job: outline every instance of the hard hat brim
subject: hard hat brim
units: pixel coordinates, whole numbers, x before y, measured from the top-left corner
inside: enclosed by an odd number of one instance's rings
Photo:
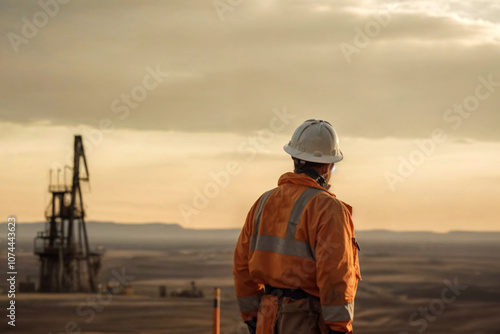
[[[298,151],[297,149],[293,148],[286,144],[283,148],[288,154],[295,158],[306,161],[317,163],[322,163],[326,164],[333,163],[337,163],[343,159],[343,155],[340,150],[338,155],[324,155],[320,157],[313,155],[314,154]]]

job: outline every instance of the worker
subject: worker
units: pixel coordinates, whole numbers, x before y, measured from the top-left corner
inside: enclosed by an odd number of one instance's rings
[[[305,333],[312,334],[351,333],[354,314],[354,301],[358,282],[361,278],[358,257],[359,246],[355,238],[351,206],[337,199],[330,189],[329,183],[335,164],[343,159],[337,134],[331,124],[325,121],[312,119],[306,121],[296,129],[290,141],[283,149],[293,158],[294,171],[283,174],[278,181],[278,187],[264,193],[250,209],[235,248],[233,273],[238,304],[243,320],[252,334],[278,334]]]

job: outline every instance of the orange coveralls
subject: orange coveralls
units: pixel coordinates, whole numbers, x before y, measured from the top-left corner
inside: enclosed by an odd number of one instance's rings
[[[337,199],[334,194],[321,187],[310,176],[288,172],[281,176],[278,182],[278,187],[263,194],[252,207],[249,212],[235,249],[233,273],[238,304],[244,321],[257,320],[257,334],[286,333],[328,333],[329,329],[341,332],[352,332],[355,295],[360,274],[357,244],[355,238],[351,206]],[[264,284],[276,288],[301,289],[311,295],[312,301],[297,300],[264,294]],[[309,328],[300,330],[300,326]]]

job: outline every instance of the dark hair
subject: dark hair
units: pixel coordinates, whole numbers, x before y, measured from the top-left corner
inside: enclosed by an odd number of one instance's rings
[[[294,163],[294,168],[295,172],[308,169],[313,169],[317,171],[320,168],[324,165],[326,164],[322,163],[318,163],[301,160],[296,158],[292,158]]]

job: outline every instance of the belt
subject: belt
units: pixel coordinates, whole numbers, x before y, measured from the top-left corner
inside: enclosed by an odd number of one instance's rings
[[[283,297],[287,297],[298,300],[301,299],[307,298],[309,294],[306,292],[300,289],[296,289],[276,288],[269,285],[265,285],[265,294],[278,296],[276,297],[280,298]]]

